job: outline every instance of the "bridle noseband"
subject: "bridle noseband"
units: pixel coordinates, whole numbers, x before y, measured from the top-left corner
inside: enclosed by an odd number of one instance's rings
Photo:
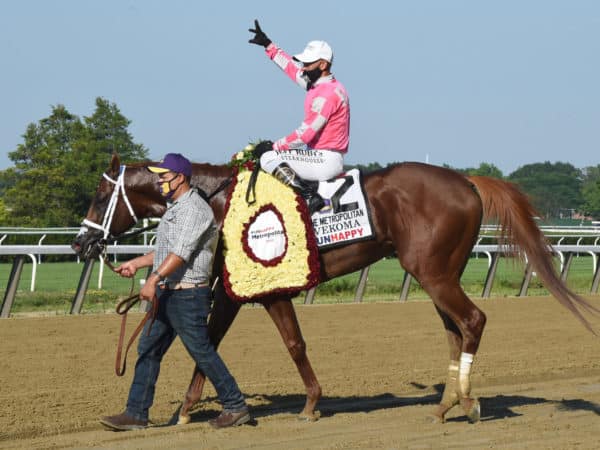
[[[125,188],[125,174],[126,166],[121,164],[117,179],[115,180],[105,173],[104,172],[103,177],[115,186],[103,217],[101,225],[87,219],[84,219],[78,235],[84,234],[88,231],[88,227],[103,231],[103,240],[106,240],[110,234],[110,230],[116,209],[117,203],[120,195],[121,195],[128,209],[130,215],[136,224],[138,219],[127,196]]]

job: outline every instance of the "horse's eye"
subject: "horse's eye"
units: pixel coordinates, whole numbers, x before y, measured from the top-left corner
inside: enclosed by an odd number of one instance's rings
[[[107,192],[99,191],[96,195],[96,203],[102,203],[106,201],[108,199],[109,195]]]
[[[112,194],[112,187],[102,186],[100,186],[97,191],[94,200],[97,206],[102,206],[107,205],[110,198]]]

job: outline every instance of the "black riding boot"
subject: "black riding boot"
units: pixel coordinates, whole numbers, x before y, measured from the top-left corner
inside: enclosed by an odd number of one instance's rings
[[[286,163],[282,163],[276,167],[272,173],[279,181],[294,188],[308,203],[309,214],[311,215],[315,212],[320,210],[325,206],[325,202],[322,197],[318,194],[318,181],[310,181],[302,178]]]

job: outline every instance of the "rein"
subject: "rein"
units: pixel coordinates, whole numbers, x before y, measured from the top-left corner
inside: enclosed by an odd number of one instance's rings
[[[217,188],[209,195],[207,196],[208,200],[212,199],[212,198],[227,187],[233,181],[234,177],[234,175],[233,174],[221,182]]]
[[[139,293],[130,296],[118,303],[116,310],[117,314],[122,316],[119,338],[116,355],[115,366],[115,371],[117,376],[123,376],[126,369],[127,354],[131,346],[143,329],[148,320],[151,320],[147,333],[148,336],[155,320],[158,309],[158,300],[155,295],[151,300],[153,307],[149,309],[132,334],[125,348],[125,352],[122,354],[126,328],[127,316],[128,311],[137,303],[140,301]],[[121,358],[123,354],[123,362],[121,366]]]
[[[141,300],[138,292],[134,295],[134,279],[132,276],[129,296],[118,303],[116,307],[116,313],[122,316],[119,337],[116,354],[115,367],[116,376],[123,376],[125,372],[127,356],[129,350],[135,340],[143,329],[148,320],[152,320],[147,332],[149,334],[156,317],[158,310],[158,299],[155,295],[151,300],[152,306],[146,313],[144,317],[140,322],[130,337],[123,354],[123,347],[126,329],[127,314],[131,308]],[[102,260],[112,271],[116,273],[114,265],[108,260],[106,253],[102,253]],[[123,355],[123,361],[121,365],[121,359]]]

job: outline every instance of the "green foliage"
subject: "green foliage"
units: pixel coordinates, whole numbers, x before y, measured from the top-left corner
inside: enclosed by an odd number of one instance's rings
[[[464,169],[454,168],[444,163],[444,167],[454,170],[465,175],[472,176],[487,176],[495,178],[503,179],[504,176],[501,170],[493,164],[482,162],[478,168],[466,168]]]
[[[5,206],[4,202],[2,198],[0,198],[0,226],[7,221],[8,217],[8,212]]]
[[[583,170],[582,196],[584,201],[582,207],[582,212],[586,215],[592,216],[596,219],[600,219],[600,165],[588,167]]]
[[[131,122],[122,115],[116,105],[97,97],[95,110],[91,117],[85,117],[83,122],[75,115],[71,114],[63,105],[54,106],[49,117],[42,119],[36,124],[29,124],[24,135],[24,142],[8,155],[12,159],[16,166],[0,173],[0,188],[3,192],[5,207],[10,210],[10,217],[0,217],[1,224],[7,226],[55,227],[76,226],[87,211],[99,177],[106,168],[113,152],[118,152],[123,163],[147,159],[147,150],[140,144],[136,144],[127,129]]]
[[[234,154],[228,165],[233,168],[234,167],[240,170],[244,169],[251,170],[255,167],[255,165],[258,161],[258,159],[254,153],[257,143],[250,143],[242,150],[238,153]]]
[[[565,210],[579,210],[583,202],[581,190],[582,182],[582,171],[570,164],[561,162],[553,163],[547,162],[525,165],[514,172],[507,178],[520,186],[529,196],[534,206],[543,216],[551,218],[559,218],[564,215]]]

